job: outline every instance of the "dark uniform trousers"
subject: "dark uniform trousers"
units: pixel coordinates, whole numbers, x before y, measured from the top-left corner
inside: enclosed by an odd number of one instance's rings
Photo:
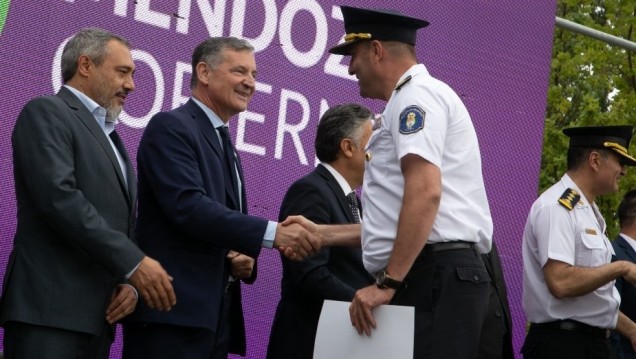
[[[615,355],[610,344],[609,336],[602,333],[606,330],[598,328],[591,330],[588,328],[584,331],[577,328],[571,328],[571,330],[566,330],[531,324],[521,351],[524,359],[551,359],[574,358],[597,359],[614,359]],[[580,325],[588,327],[585,323]]]
[[[476,357],[482,323],[488,307],[490,278],[481,258],[473,246],[459,249],[451,248],[445,243],[434,244],[429,243],[415,261],[405,280],[407,286],[396,292],[391,304],[411,306],[415,307],[414,359],[470,359]]]

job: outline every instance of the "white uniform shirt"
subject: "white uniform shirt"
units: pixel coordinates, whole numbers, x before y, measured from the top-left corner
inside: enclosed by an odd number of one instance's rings
[[[404,191],[404,180],[400,165],[400,158],[410,153],[418,155],[440,168],[442,185],[441,201],[428,243],[462,240],[476,243],[482,254],[490,251],[493,227],[482,175],[480,153],[476,134],[468,112],[458,95],[446,84],[430,76],[424,65],[418,64],[410,68],[402,77],[398,84],[411,76],[410,80],[392,94],[382,115],[380,127],[374,130],[366,148],[370,158],[366,164],[362,195],[362,206],[365,212],[365,220],[362,225],[363,262],[367,271],[373,274],[385,268],[393,248]],[[411,110],[419,115],[413,122],[402,121]]]
[[[612,246],[605,234],[605,223],[595,203],[589,204],[571,178],[566,174],[554,185],[547,190],[534,202],[527,220],[523,236],[522,251],[524,270],[523,293],[523,305],[528,321],[535,323],[540,323],[563,319],[571,319],[601,328],[615,328],[620,304],[620,296],[612,281],[592,292],[582,296],[557,299],[549,292],[542,269],[549,259],[557,260],[571,265],[583,267],[597,267],[611,262],[611,257],[614,253]],[[580,200],[570,211],[557,201],[569,187],[582,196]]]

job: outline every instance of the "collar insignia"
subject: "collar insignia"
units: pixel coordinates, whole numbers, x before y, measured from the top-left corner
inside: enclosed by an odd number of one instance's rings
[[[412,77],[413,76],[409,75],[408,76],[398,83],[395,88],[394,91],[399,91],[401,88],[402,87],[412,79]]]

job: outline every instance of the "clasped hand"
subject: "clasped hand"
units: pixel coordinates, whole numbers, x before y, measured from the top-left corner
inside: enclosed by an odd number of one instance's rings
[[[284,255],[291,260],[300,261],[320,251],[322,243],[319,233],[319,226],[302,216],[289,216],[283,222],[278,224],[274,246]]]

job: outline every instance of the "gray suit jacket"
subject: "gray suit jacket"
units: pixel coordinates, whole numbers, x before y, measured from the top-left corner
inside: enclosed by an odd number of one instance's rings
[[[16,122],[12,137],[15,189],[18,209],[18,220],[13,249],[6,270],[0,307],[0,324],[15,321],[96,334],[106,325],[105,312],[115,286],[143,259],[143,254],[132,241],[136,199],[135,178],[127,153],[116,133],[110,135],[126,162],[128,181],[126,185],[116,156],[106,136],[93,116],[74,94],[63,87],[57,95],[37,98],[25,105]]]

